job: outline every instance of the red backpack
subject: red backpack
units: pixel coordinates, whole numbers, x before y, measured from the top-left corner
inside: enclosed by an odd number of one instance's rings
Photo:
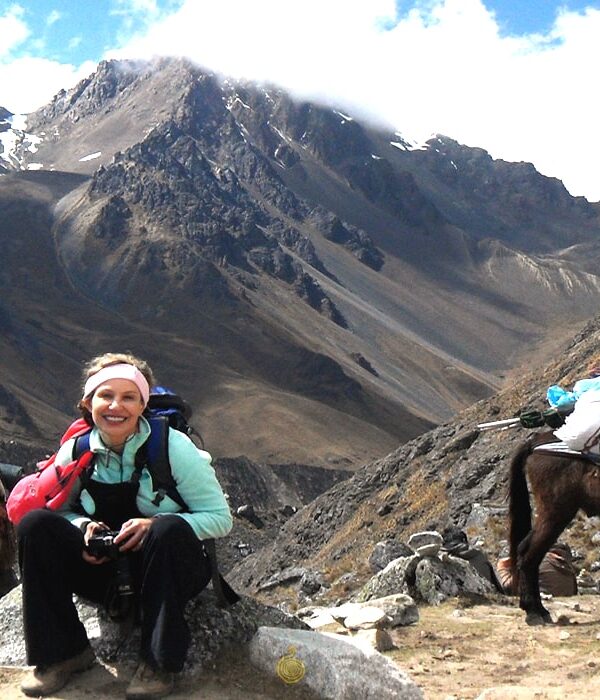
[[[91,451],[87,450],[76,459],[64,466],[55,465],[56,453],[46,460],[38,462],[36,472],[20,479],[12,489],[6,503],[6,507],[9,519],[15,526],[31,510],[38,508],[57,509],[65,503],[76,480],[86,469],[90,465],[94,455]],[[61,445],[70,439],[87,433],[91,430],[90,425],[81,417],[74,421],[65,432],[60,441]]]

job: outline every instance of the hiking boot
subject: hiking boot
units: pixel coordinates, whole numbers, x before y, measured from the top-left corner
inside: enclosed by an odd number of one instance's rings
[[[126,691],[126,700],[147,700],[157,698],[161,698],[171,693],[174,687],[174,674],[169,672],[152,669],[146,662],[141,662],[136,671]]]
[[[79,654],[67,660],[46,666],[36,666],[21,683],[21,691],[28,696],[37,697],[51,695],[66,685],[73,673],[84,671],[92,667],[96,660],[93,650],[88,646]]]

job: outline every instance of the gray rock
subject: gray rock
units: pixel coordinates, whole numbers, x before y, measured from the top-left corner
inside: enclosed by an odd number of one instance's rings
[[[305,629],[310,629],[302,621],[275,608],[262,605],[250,598],[243,597],[237,604],[225,609],[219,608],[211,591],[206,590],[187,604],[186,617],[191,633],[191,642],[183,672],[185,677],[195,677],[227,647],[249,641],[260,626],[276,627],[281,625]],[[131,630],[111,621],[93,605],[78,600],[76,604],[78,613],[97,656],[101,661],[108,664],[134,666],[139,659],[140,630],[136,627]],[[22,627],[21,588],[20,586],[0,600],[0,665],[26,665],[26,658]]]
[[[350,643],[369,646],[380,652],[390,651],[396,648],[392,638],[387,630],[379,629],[368,629],[364,630],[359,630],[354,636],[349,638]]]
[[[307,595],[312,595],[318,592],[323,586],[325,582],[323,575],[319,572],[307,571],[302,576],[300,580],[300,590]]]
[[[400,557],[412,556],[414,552],[405,544],[392,539],[389,539],[378,542],[373,549],[368,561],[369,567],[374,574],[383,569],[392,561]]]
[[[389,619],[389,627],[406,626],[417,623],[419,619],[419,613],[418,608],[411,596],[401,593],[380,598],[377,598],[369,601],[369,605],[376,607],[385,612]]]
[[[600,593],[596,579],[585,569],[581,569],[577,577],[577,588],[580,594],[590,594],[595,595]]]
[[[479,531],[483,530],[488,524],[489,520],[500,519],[504,521],[507,516],[507,506],[492,506],[479,503],[473,503],[472,507],[465,525],[465,529],[475,529]]]
[[[25,647],[22,628],[21,599],[21,585],[14,588],[0,600],[0,665],[25,665]]]
[[[324,700],[378,700],[382,698],[409,700],[421,700],[424,696],[415,683],[391,661],[366,645],[358,647],[338,636],[295,630],[285,630],[261,627],[249,645],[250,660],[258,668],[268,674],[277,674],[304,685]]]
[[[400,593],[402,593],[410,595],[410,590],[411,584],[414,580],[415,573],[417,566],[421,559],[416,553],[411,557],[402,557],[391,562],[385,568],[370,579],[363,587],[356,596],[356,600],[360,602],[369,601],[375,598],[381,598]]]
[[[443,539],[440,533],[433,531],[425,531],[423,532],[415,533],[408,539],[408,546],[419,555],[424,556],[436,556],[443,544]]]
[[[261,591],[267,590],[281,585],[295,582],[301,580],[309,571],[302,567],[297,567],[289,567],[272,576],[264,583],[260,586],[258,590]]]
[[[241,506],[236,509],[236,515],[245,519],[260,529],[264,527],[264,523],[262,519],[257,515],[253,506],[248,504],[246,504]]]
[[[368,581],[355,598],[359,601],[369,601],[399,593],[407,594],[417,602],[437,604],[449,598],[461,595],[485,595],[495,592],[492,584],[481,577],[467,561],[451,556],[445,556],[443,561],[436,557],[422,557],[416,555],[411,558],[402,558],[394,561]]]
[[[422,559],[418,564],[415,571],[415,582],[413,592],[415,600],[437,605],[446,599],[465,594],[485,595],[495,592],[492,584],[481,577],[469,563],[461,559],[449,556],[444,562],[438,559],[428,558]]]
[[[388,626],[390,619],[385,612],[378,607],[371,605],[362,605],[353,613],[347,616],[344,620],[344,626],[348,629],[355,630],[381,628]]]

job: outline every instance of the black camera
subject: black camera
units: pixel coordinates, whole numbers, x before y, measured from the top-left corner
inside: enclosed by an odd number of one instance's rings
[[[114,577],[108,589],[105,602],[105,606],[108,614],[113,620],[124,620],[133,609],[134,590],[127,553],[119,551],[119,545],[113,541],[119,532],[107,530],[94,535],[88,540],[87,549],[88,553],[97,558],[106,557],[115,562],[115,568]]]
[[[97,558],[107,557],[111,559],[117,559],[121,553],[119,552],[119,545],[114,543],[114,538],[119,534],[118,531],[109,531],[107,530],[91,536],[87,545],[87,550],[89,554]]]

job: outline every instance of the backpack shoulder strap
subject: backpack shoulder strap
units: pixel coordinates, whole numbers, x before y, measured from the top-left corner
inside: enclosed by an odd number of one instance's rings
[[[168,452],[169,421],[166,416],[153,416],[148,419],[151,429],[150,435],[136,456],[136,469],[139,460],[140,470],[144,465],[152,475],[153,485],[157,493],[153,502],[157,506],[166,494],[186,511],[190,510],[177,489],[175,480],[172,473]],[[207,539],[202,542],[210,564],[213,587],[219,606],[223,607],[236,603],[240,598],[223,577],[219,570],[214,539]]]
[[[90,451],[90,438],[91,430],[83,434],[75,437],[72,450],[72,460],[78,460],[85,452]]]
[[[163,416],[153,416],[147,419],[150,425],[151,431],[148,439],[139,451],[136,457],[136,463],[139,455],[140,465],[146,467],[150,473],[153,481],[153,485],[157,494],[153,502],[157,506],[166,494],[185,510],[188,510],[187,504],[178,492],[176,482],[173,476],[168,451],[169,424],[167,418]]]
[[[211,577],[213,588],[219,607],[223,608],[236,603],[240,600],[239,596],[231,587],[222,575],[219,570],[217,558],[215,540],[211,538],[202,540],[204,549],[210,564],[211,572]]]
[[[90,443],[91,427],[87,432],[75,436],[72,451],[72,458],[74,461],[78,461],[82,458],[84,454],[89,452],[93,455],[90,460],[90,465],[93,465],[94,457],[93,453],[91,453]],[[93,468],[86,468],[80,475],[82,488],[86,488],[92,474]]]

